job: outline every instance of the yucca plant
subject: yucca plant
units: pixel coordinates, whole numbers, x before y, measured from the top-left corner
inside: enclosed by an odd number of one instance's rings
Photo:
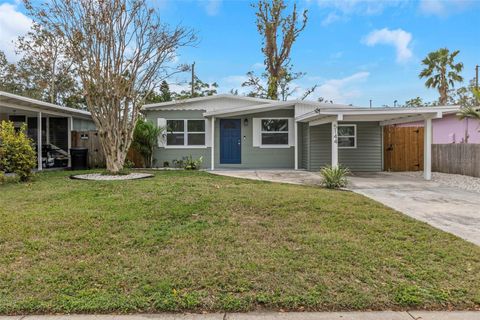
[[[322,184],[325,187],[331,189],[337,189],[341,188],[346,187],[348,183],[347,176],[351,171],[347,168],[339,166],[326,166],[321,169],[320,173],[323,179]]]

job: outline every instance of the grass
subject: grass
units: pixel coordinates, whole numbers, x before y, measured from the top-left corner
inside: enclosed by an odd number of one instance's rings
[[[264,309],[307,310],[457,309],[475,309],[480,307],[480,248],[451,235],[409,218],[364,197],[343,191],[333,191],[312,187],[277,184],[221,177],[199,172],[165,171],[155,173],[155,178],[133,181],[98,182],[70,180],[67,172],[40,173],[31,184],[7,184],[0,187],[0,314],[29,313],[84,313],[178,311],[240,311]]]

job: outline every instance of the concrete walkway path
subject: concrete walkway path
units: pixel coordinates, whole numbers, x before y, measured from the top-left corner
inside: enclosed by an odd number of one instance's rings
[[[246,179],[293,184],[304,185],[320,185],[322,180],[319,174],[307,171],[297,170],[299,171],[291,170],[270,170],[220,170],[208,171],[213,174]]]
[[[151,320],[253,320],[476,320],[480,319],[480,311],[446,312],[410,311],[402,312],[384,311],[382,312],[302,312],[282,313],[276,312],[242,313],[226,313],[204,314],[144,314],[122,315],[39,315],[17,316],[0,316],[0,320]]]

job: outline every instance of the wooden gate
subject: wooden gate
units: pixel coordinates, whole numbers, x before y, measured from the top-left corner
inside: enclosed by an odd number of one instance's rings
[[[91,130],[89,131],[72,131],[72,147],[80,147],[88,149],[88,164],[90,168],[101,168],[105,167],[105,159],[101,145],[99,139],[97,130]]]
[[[384,171],[419,171],[423,170],[424,142],[424,127],[402,127],[386,126],[384,129]]]
[[[72,131],[72,147],[82,147],[88,149],[88,164],[90,168],[104,168],[106,165],[106,160],[99,139],[97,130],[91,130],[89,131]],[[127,159],[133,162],[134,167],[138,167],[142,168],[146,165],[144,165],[143,157],[134,149],[130,148],[127,155]]]

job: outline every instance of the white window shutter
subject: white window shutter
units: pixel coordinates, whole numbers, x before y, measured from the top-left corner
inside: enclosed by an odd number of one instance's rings
[[[157,126],[160,128],[162,128],[162,131],[158,138],[158,146],[161,147],[165,147],[166,145],[166,135],[167,131],[166,130],[167,122],[165,118],[157,118]]]
[[[289,146],[295,146],[295,130],[294,126],[295,126],[294,118],[288,118],[288,129],[289,137],[288,135]]]
[[[261,145],[261,119],[259,118],[253,118],[252,121],[252,137],[253,147],[260,147]]]
[[[205,146],[210,147],[211,147],[211,137],[212,133],[211,126],[212,122],[211,118],[207,118],[205,121]]]

